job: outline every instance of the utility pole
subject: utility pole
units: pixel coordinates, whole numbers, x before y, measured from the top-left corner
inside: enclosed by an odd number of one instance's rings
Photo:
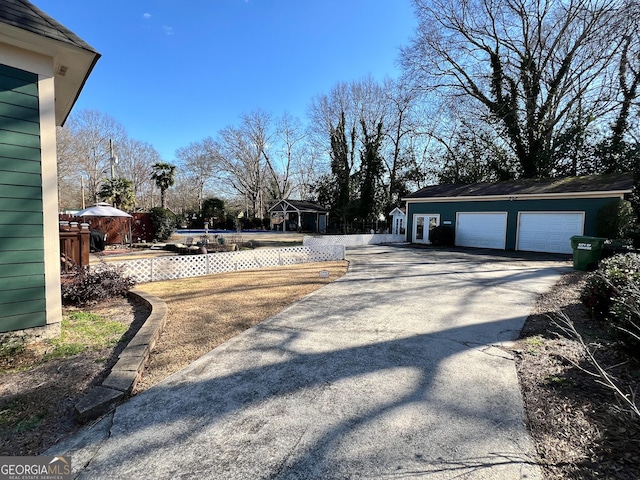
[[[113,180],[115,176],[115,167],[119,162],[119,161],[118,157],[114,155],[113,148],[113,142],[111,138],[110,141],[110,158],[109,158],[111,170],[111,180]]]
[[[83,211],[86,207],[85,206],[85,188],[84,177],[85,176],[81,175],[81,187],[82,205],[82,206]]]

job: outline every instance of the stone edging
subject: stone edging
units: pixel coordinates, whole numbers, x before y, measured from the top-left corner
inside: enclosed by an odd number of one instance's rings
[[[163,300],[138,289],[134,289],[129,292],[129,298],[150,308],[150,315],[134,337],[120,354],[116,363],[100,386],[95,387],[75,405],[76,415],[81,422],[85,422],[95,419],[108,412],[121,401],[128,397],[140,378],[149,356],[165,325],[167,317],[167,305]]]

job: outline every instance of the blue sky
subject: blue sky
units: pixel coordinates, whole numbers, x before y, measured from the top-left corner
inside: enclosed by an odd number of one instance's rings
[[[166,161],[173,161],[176,149],[215,134],[225,126],[238,124],[240,115],[259,108],[278,117],[286,110],[304,121],[307,107],[314,96],[326,93],[338,82],[358,80],[370,74],[376,79],[399,76],[397,61],[400,47],[408,43],[416,24],[410,0],[121,0],[99,1],[75,0],[31,0],[39,7],[89,43],[102,55],[73,110],[92,109],[111,115],[125,127],[130,137],[152,144]]]

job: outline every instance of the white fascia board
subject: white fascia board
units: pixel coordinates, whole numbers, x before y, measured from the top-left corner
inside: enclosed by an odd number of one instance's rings
[[[627,190],[590,192],[553,193],[543,194],[498,195],[486,196],[467,196],[445,197],[404,198],[401,200],[410,203],[425,203],[448,202],[481,201],[516,200],[532,200],[555,199],[570,199],[579,198],[590,199],[617,197],[622,199],[627,194],[631,193],[631,189]]]

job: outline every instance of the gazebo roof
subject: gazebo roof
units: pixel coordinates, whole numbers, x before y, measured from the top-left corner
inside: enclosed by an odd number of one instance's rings
[[[269,207],[269,212],[275,212],[282,211],[280,212],[296,211],[302,213],[327,213],[326,209],[316,204],[309,202],[297,200],[283,199],[278,202],[270,208]]]

